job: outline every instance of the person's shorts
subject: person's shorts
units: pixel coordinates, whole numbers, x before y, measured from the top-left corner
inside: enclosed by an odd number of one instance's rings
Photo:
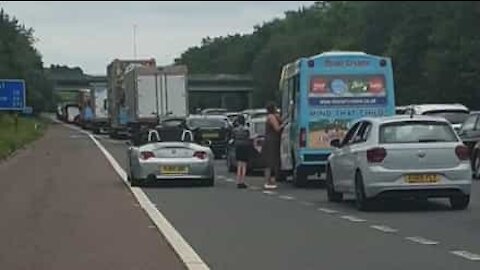
[[[249,156],[250,152],[249,150],[249,146],[243,145],[238,145],[240,146],[236,146],[235,150],[236,160],[239,161],[244,162],[248,162],[249,160]]]

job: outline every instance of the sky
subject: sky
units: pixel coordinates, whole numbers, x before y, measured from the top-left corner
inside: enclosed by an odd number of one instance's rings
[[[134,24],[136,29],[137,58],[155,58],[158,66],[170,64],[188,48],[200,45],[202,38],[208,36],[213,37],[239,33],[253,33],[253,27],[276,18],[282,18],[286,10],[297,10],[301,7],[311,5],[315,1],[261,1],[211,2],[207,1],[197,2],[193,1],[135,2],[21,2],[1,1],[0,5],[9,15],[13,15],[23,24],[34,29],[34,35],[37,40],[35,46],[42,55],[45,66],[56,64],[81,67],[85,73],[98,75],[106,73],[106,67],[114,58],[129,59],[134,58]]]

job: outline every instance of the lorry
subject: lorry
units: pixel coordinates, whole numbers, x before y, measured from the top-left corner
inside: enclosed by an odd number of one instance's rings
[[[109,133],[111,138],[116,138],[123,135],[128,137],[128,128],[127,124],[128,120],[127,116],[126,99],[126,95],[127,95],[124,82],[126,68],[132,64],[137,64],[142,66],[155,67],[156,65],[155,59],[134,60],[126,60],[114,59],[107,67],[107,97],[108,119]]]
[[[126,69],[124,80],[125,92],[125,102],[127,125],[132,133],[137,129],[143,126],[155,127],[162,118],[169,117],[185,117],[187,114],[188,103],[186,87],[187,75],[187,70],[186,66],[180,65],[161,67],[152,67],[133,64]]]
[[[93,100],[92,105],[94,106],[93,110],[94,114],[92,122],[92,129],[95,134],[103,133],[108,130],[108,123],[109,118],[108,118],[107,95],[107,82],[99,82],[97,83],[92,83],[92,92]]]

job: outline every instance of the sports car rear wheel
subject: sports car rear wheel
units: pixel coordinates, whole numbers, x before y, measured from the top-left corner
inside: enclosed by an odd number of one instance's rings
[[[205,179],[204,186],[210,187],[213,187],[214,185],[214,178],[210,178],[206,180]]]

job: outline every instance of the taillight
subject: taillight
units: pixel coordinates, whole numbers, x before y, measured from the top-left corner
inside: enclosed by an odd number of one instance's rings
[[[387,154],[386,149],[382,148],[373,148],[368,150],[367,151],[367,159],[369,163],[378,163],[383,162]]]
[[[195,152],[193,156],[199,159],[203,160],[207,158],[207,153],[202,151],[199,151]]]
[[[151,159],[149,158],[154,158],[155,156],[153,152],[149,151],[143,151],[145,152],[141,152],[141,159],[146,160]]]
[[[300,130],[299,143],[299,147],[303,148],[306,147],[306,130],[305,128],[301,128]]]
[[[469,148],[464,145],[460,145],[455,148],[455,152],[458,158],[463,161],[465,160],[469,160],[470,158]]]

